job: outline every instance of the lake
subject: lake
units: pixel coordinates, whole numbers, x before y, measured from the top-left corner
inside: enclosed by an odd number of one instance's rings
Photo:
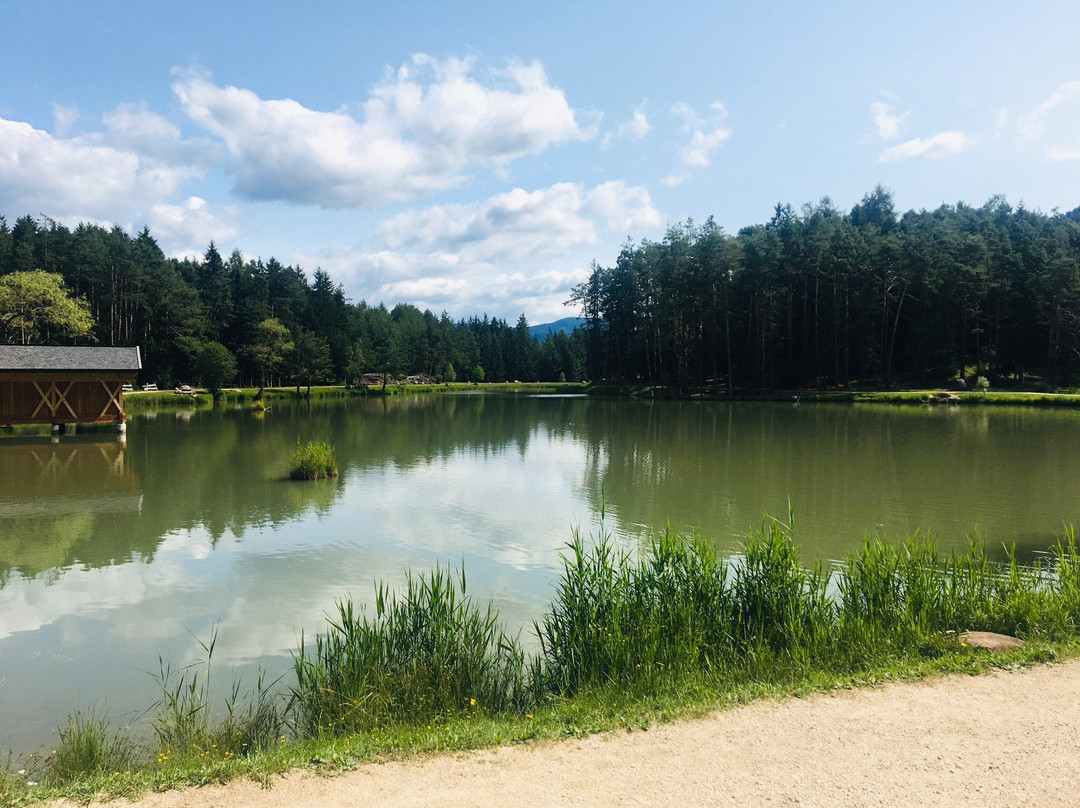
[[[595,535],[603,507],[605,528],[630,550],[664,527],[703,533],[728,555],[763,518],[795,516],[795,536],[807,561],[838,559],[856,548],[865,534],[900,540],[917,531],[930,532],[944,549],[963,548],[974,531],[997,557],[1014,542],[1025,558],[1050,546],[1080,512],[1080,411],[1043,409],[603,400],[580,396],[519,396],[455,394],[274,405],[265,415],[242,409],[165,411],[132,417],[125,442],[108,433],[59,438],[0,437],[0,747],[23,751],[51,742],[56,726],[76,707],[109,711],[114,725],[138,719],[160,691],[154,677],[162,659],[176,667],[200,662],[200,644],[218,632],[212,670],[221,691],[237,676],[251,687],[259,669],[287,678],[301,632],[311,637],[342,597],[372,603],[375,581],[402,582],[407,570],[465,564],[473,597],[494,599],[506,625],[528,632],[547,602],[572,530]],[[336,448],[341,476],[331,481],[300,483],[284,480],[295,441],[328,440]]]

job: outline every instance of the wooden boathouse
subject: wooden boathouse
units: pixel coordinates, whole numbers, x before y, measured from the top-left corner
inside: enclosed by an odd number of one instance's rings
[[[142,368],[139,347],[0,345],[0,426],[19,424],[48,424],[111,423],[124,424],[126,420],[122,397],[123,384],[132,380]]]

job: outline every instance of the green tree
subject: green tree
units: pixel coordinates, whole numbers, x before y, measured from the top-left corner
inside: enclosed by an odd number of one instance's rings
[[[26,272],[15,272],[0,278],[0,333],[6,343],[30,344],[35,342],[50,341],[60,336],[76,338],[89,334],[94,324],[85,302],[68,294],[61,275],[38,270]]]
[[[308,396],[312,382],[327,381],[331,367],[330,349],[326,341],[312,332],[300,328],[294,340],[290,359],[292,372],[298,393],[302,384],[306,384]]]
[[[244,352],[260,372],[260,389],[265,388],[267,379],[280,369],[294,348],[294,344],[286,327],[277,318],[267,318],[259,323],[256,329],[255,343],[245,346]]]
[[[345,373],[345,386],[348,388],[355,381],[357,383],[365,371],[367,366],[367,354],[362,340],[357,340],[354,344],[347,349]]]
[[[194,361],[196,371],[202,384],[213,394],[217,396],[225,384],[231,382],[235,377],[237,369],[236,359],[226,346],[216,342],[203,342],[196,351]]]

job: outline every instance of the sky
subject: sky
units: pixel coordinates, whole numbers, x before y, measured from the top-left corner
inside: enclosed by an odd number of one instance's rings
[[[1080,3],[1070,2],[742,2],[336,2],[116,2],[0,0],[0,211],[11,225],[21,215],[120,226],[133,235],[146,226],[168,256],[201,256],[213,240],[219,251],[325,270],[353,302],[411,303],[457,319],[482,314],[539,324],[578,313],[564,303],[594,262],[610,267],[625,241],[660,240],[669,226],[713,217],[728,233],[769,220],[777,204],[808,205],[827,197],[844,212],[879,184],[892,191],[897,211],[986,202],[994,195],[1046,214],[1080,207]]]

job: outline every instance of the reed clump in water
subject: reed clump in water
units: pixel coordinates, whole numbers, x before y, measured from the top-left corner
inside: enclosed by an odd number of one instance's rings
[[[336,456],[333,448],[328,442],[320,441],[311,441],[303,445],[298,440],[292,456],[290,471],[290,478],[296,480],[315,480],[338,476],[338,471]]]

